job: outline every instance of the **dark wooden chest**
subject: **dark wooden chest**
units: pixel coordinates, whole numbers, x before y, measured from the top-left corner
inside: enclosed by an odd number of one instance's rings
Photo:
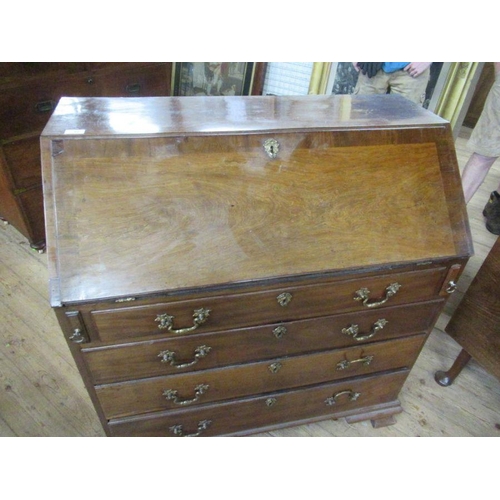
[[[100,99],[63,98],[42,134],[42,161],[52,304],[107,434],[117,436],[241,435],[315,420],[345,417],[352,421],[371,419],[375,425],[389,424],[401,408],[397,397],[446,299],[473,251],[449,123],[397,96],[306,96],[302,97],[208,97]]]

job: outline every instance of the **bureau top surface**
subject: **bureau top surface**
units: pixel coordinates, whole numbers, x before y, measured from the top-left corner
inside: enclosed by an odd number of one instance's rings
[[[85,137],[153,135],[248,133],[274,130],[319,129],[366,127],[408,127],[443,124],[444,120],[399,96],[358,96],[354,98],[347,96],[308,96],[286,97],[261,96],[243,97],[158,97],[136,98],[62,98],[43,132],[45,136],[70,135]]]
[[[202,291],[216,286],[229,287],[249,283],[272,283],[298,276],[322,276],[352,269],[367,269],[471,254],[470,234],[450,130],[445,121],[401,98],[378,96],[358,98],[309,96],[301,98],[225,98],[63,99],[42,135],[42,160],[52,305],[66,303],[180,291]],[[275,141],[271,151],[264,146],[269,139]]]

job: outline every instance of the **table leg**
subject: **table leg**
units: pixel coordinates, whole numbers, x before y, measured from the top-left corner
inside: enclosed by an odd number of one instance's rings
[[[446,386],[450,386],[454,381],[461,371],[464,368],[471,358],[471,355],[464,349],[462,349],[452,366],[447,372],[441,371],[437,371],[435,374],[435,380],[439,385]]]

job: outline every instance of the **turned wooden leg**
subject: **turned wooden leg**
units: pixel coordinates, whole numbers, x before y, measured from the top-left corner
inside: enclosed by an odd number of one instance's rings
[[[454,381],[459,374],[469,361],[471,359],[471,355],[464,349],[462,349],[452,366],[447,372],[441,371],[437,371],[435,374],[435,380],[439,385],[446,386],[450,386]]]
[[[46,246],[46,242],[44,241],[36,243],[34,243],[30,244],[31,249],[35,250],[36,251],[41,254],[45,252]]]

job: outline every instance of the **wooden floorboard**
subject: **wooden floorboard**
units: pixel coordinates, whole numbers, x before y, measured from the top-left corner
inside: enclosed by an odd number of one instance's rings
[[[0,233],[0,436],[105,436],[48,302],[46,255],[32,251],[24,238],[10,225],[1,225]],[[475,253],[469,262],[459,283],[458,289],[448,302],[399,396],[404,412],[397,416],[396,425],[375,429],[367,422],[349,424],[343,419],[336,421],[331,420],[264,433],[259,436],[320,437],[337,436],[341,437],[442,436],[500,436],[500,382],[488,373],[473,359],[451,386],[444,389],[433,380],[435,371],[449,368],[461,349],[443,330],[496,239],[484,226],[482,211],[490,192],[500,184],[500,162],[498,162],[468,206]],[[471,130],[463,128],[456,144],[458,162],[462,170],[470,154],[465,145]]]

